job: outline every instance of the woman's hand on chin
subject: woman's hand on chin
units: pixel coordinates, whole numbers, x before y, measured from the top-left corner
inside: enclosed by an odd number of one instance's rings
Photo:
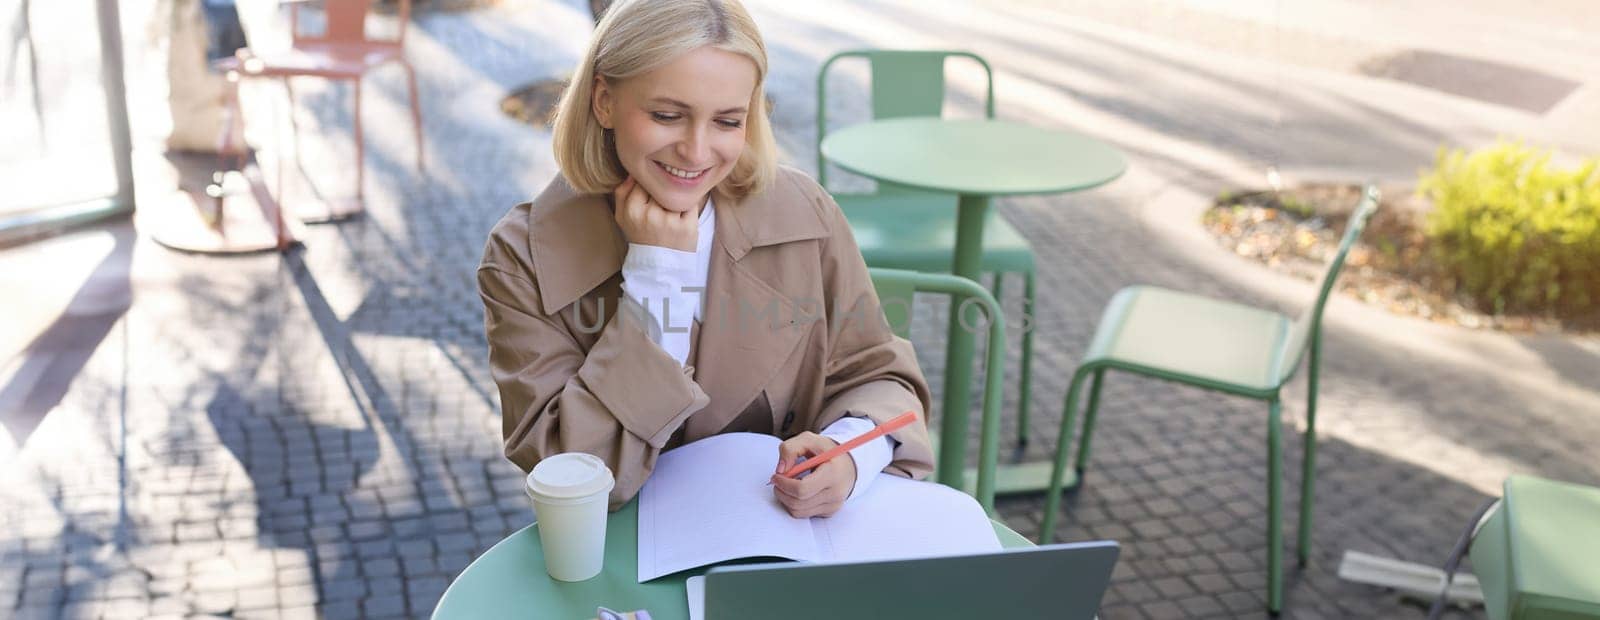
[[[698,240],[698,214],[693,210],[680,213],[669,210],[658,203],[630,176],[613,191],[615,219],[628,243],[663,247],[686,252],[695,252]]]

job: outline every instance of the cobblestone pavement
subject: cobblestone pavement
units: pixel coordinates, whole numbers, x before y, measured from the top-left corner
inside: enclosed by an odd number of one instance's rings
[[[368,215],[345,223],[313,227],[303,249],[288,254],[219,258],[169,253],[123,226],[109,228],[110,284],[132,293],[65,318],[46,334],[83,353],[60,364],[73,374],[35,424],[5,418],[14,450],[0,474],[0,615],[20,617],[426,617],[452,578],[482,551],[531,520],[517,470],[500,455],[497,397],[488,376],[474,271],[486,232],[507,208],[530,197],[554,174],[546,132],[501,118],[496,101],[512,87],[568,72],[590,30],[577,4],[507,0],[494,10],[420,16],[409,45],[421,72],[428,139],[428,175],[414,173],[401,72],[381,72],[368,80]],[[1456,113],[1448,100],[1423,93],[1395,106],[1362,105],[1361,96],[1401,89],[1342,76],[1287,77],[1258,63],[1175,52],[1059,17],[985,9],[951,15],[908,7],[832,5],[822,12],[782,3],[752,2],[770,40],[779,139],[792,162],[813,169],[812,90],[815,68],[833,50],[866,45],[971,46],[997,65],[1002,116],[1091,130],[1129,151],[1136,170],[1113,186],[1076,196],[1006,200],[1000,208],[1033,242],[1041,263],[1030,461],[1049,458],[1066,382],[1108,298],[1121,287],[1140,281],[1273,307],[1283,301],[1241,282],[1256,276],[1221,272],[1162,241],[1156,230],[1189,224],[1162,220],[1144,202],[1178,188],[1203,195],[1272,161],[1288,168],[1362,164],[1411,171],[1440,141],[1478,139],[1506,114],[1475,107]],[[1310,566],[1287,573],[1287,617],[1420,617],[1419,606],[1334,576],[1344,549],[1437,563],[1472,512],[1507,473],[1523,471],[1588,483],[1600,481],[1590,447],[1600,440],[1600,346],[1591,339],[1467,334],[1401,321],[1399,331],[1421,334],[1398,344],[1331,317],[1322,386],[1315,540]],[[1069,496],[1059,539],[1113,538],[1125,545],[1102,618],[1149,618],[1265,615],[1265,407],[1237,399],[1114,374],[1108,378],[1086,486]],[[349,92],[307,85],[300,103],[310,171],[333,192],[347,184]],[[1285,517],[1293,546],[1304,379],[1289,388]],[[914,336],[929,378],[939,383],[943,309],[931,299],[920,306]],[[1043,499],[1019,496],[999,502],[1004,521],[1025,535],[1037,536]],[[860,74],[842,74],[840,119],[863,114]],[[953,72],[953,113],[976,110],[971,73]],[[1281,103],[1277,112],[1227,102],[1264,92]],[[35,368],[25,354],[12,382],[63,368]],[[1331,312],[1363,317],[1374,310],[1339,301]],[[1019,307],[1015,281],[1005,302]]]

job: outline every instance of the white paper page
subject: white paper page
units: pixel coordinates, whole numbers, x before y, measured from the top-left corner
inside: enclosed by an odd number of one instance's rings
[[[956,555],[994,551],[1002,549],[991,522],[975,499],[944,485],[911,480],[881,473],[863,496],[853,498],[831,518],[812,520],[823,555],[828,561],[848,562]]]
[[[772,436],[748,433],[731,433],[714,436],[662,453],[651,476],[641,490],[638,518],[638,581],[642,583],[675,572],[737,558],[770,556],[809,561],[822,560],[810,521],[789,516],[767,485],[777,463],[779,439]]]
[[[705,595],[704,588],[705,576],[696,576],[686,579],[686,591],[688,602],[688,608],[689,620],[702,620],[704,616]]]

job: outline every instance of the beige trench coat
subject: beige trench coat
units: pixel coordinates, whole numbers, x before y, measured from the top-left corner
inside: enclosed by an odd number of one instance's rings
[[[893,335],[884,321],[868,273],[846,221],[833,199],[805,174],[784,167],[770,189],[730,205],[719,204],[701,320],[687,325],[669,315],[666,329],[692,329],[693,344],[687,364],[681,365],[649,338],[650,316],[621,292],[621,268],[628,245],[614,221],[607,196],[579,194],[558,176],[533,202],[516,206],[492,229],[478,273],[492,374],[500,390],[505,455],[526,472],[546,456],[575,450],[603,457],[617,477],[609,502],[613,510],[630,500],[646,481],[661,451],[719,433],[747,431],[787,438],[804,431],[819,431],[848,413],[882,422],[910,409],[926,420],[929,392],[909,342]],[[920,479],[933,469],[932,449],[925,424],[914,424],[892,434],[899,443],[887,473]]]

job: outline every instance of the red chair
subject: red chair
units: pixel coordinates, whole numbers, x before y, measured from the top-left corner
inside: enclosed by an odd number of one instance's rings
[[[292,48],[282,53],[259,55],[241,49],[237,58],[225,59],[223,69],[233,69],[247,77],[281,77],[288,92],[292,119],[294,106],[294,95],[290,77],[311,76],[334,80],[350,80],[354,86],[353,130],[357,156],[356,192],[357,210],[363,205],[364,147],[360,109],[363,77],[371,70],[391,62],[397,62],[406,72],[409,101],[415,133],[417,166],[420,173],[424,168],[422,123],[415,70],[403,55],[404,37],[409,22],[410,0],[399,0],[399,34],[393,39],[369,39],[364,25],[374,0],[322,0],[326,27],[320,35],[303,35],[299,28],[302,5],[311,3],[304,0],[284,0],[283,4],[291,4]]]

